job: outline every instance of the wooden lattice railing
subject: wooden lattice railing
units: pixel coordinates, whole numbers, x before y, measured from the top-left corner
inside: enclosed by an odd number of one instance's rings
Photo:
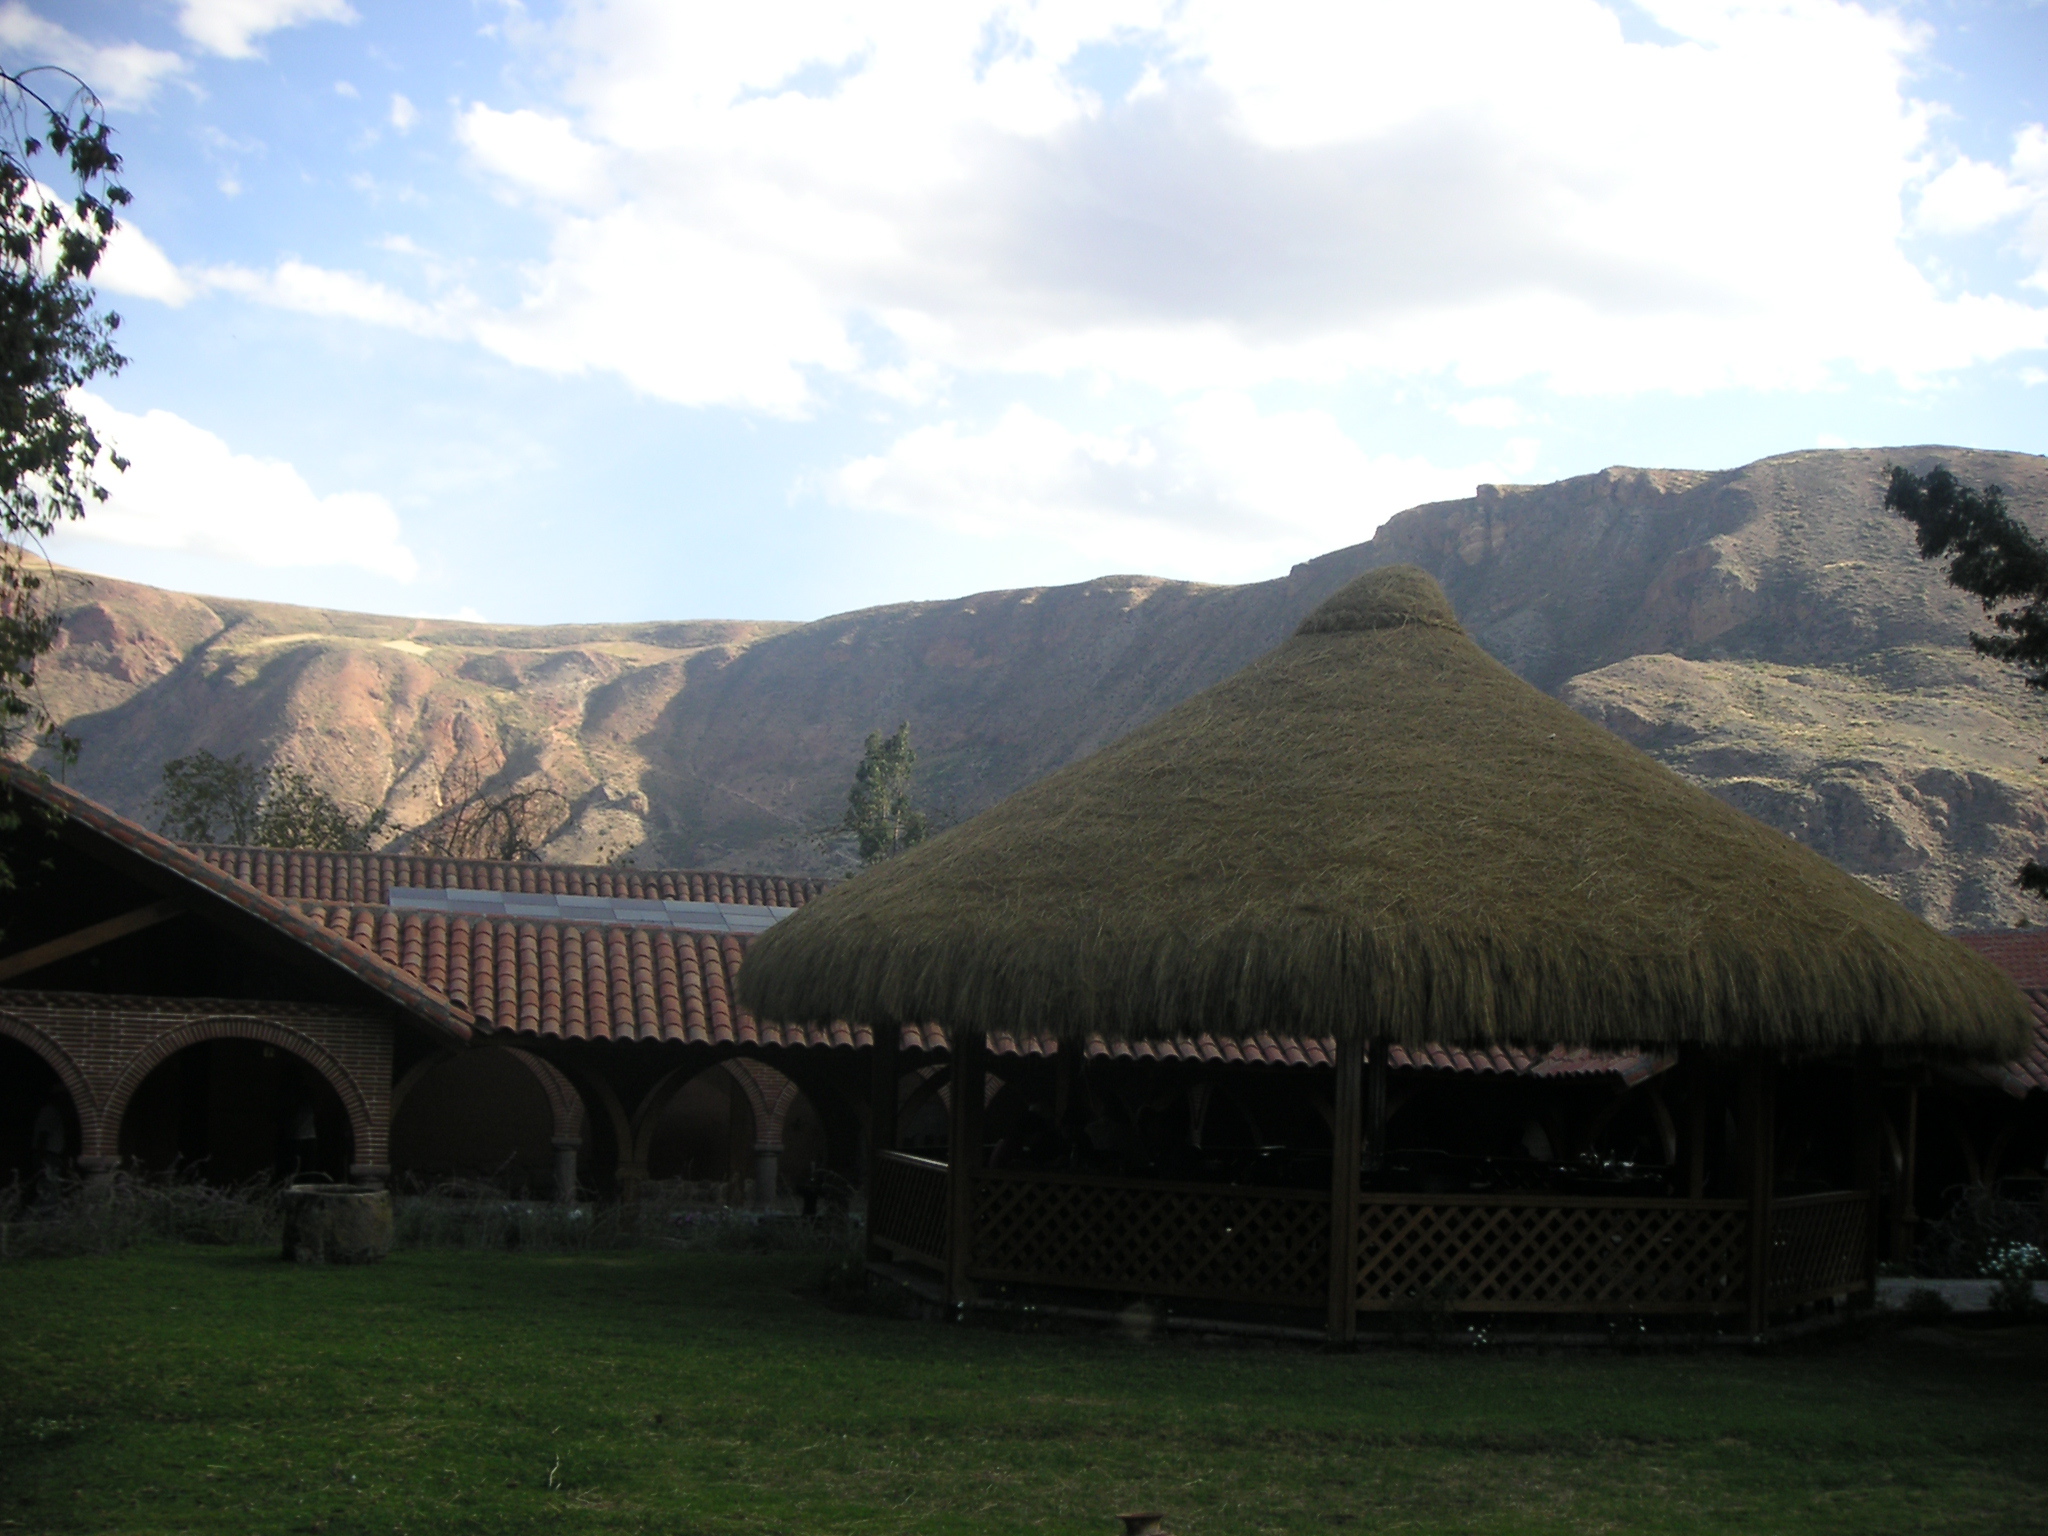
[[[974,1279],[1225,1301],[1320,1307],[1329,1286],[1329,1197],[1312,1191],[1120,1180],[1061,1174],[986,1171],[975,1178],[975,1231],[968,1272]]]
[[[1359,1204],[1357,1309],[1612,1315],[1741,1312],[1748,1302],[1749,1209],[1743,1201],[1618,1198],[1549,1195],[1363,1194]],[[1318,1309],[1327,1302],[1331,1257],[1328,1195],[1318,1191],[1171,1183],[1007,1170],[974,1175],[971,1280]],[[1863,1287],[1868,1256],[1867,1196],[1845,1192],[1781,1199],[1770,1211],[1768,1306],[1778,1309]],[[898,1256],[946,1268],[948,1192],[946,1164],[890,1152],[881,1161],[870,1217],[871,1238]]]
[[[1396,1311],[1419,1308],[1488,1312],[1612,1313],[1712,1312],[1739,1309],[1745,1297],[1747,1210],[1741,1202],[1541,1195],[1367,1195],[1361,1197],[1357,1305],[1361,1311]]]
[[[896,1152],[883,1152],[878,1161],[874,1188],[870,1194],[867,1219],[869,1240],[891,1251],[895,1257],[913,1259],[944,1269],[946,1262],[948,1229],[947,1164]]]
[[[1792,1197],[1775,1202],[1771,1210],[1770,1251],[1767,1288],[1768,1304],[1773,1310],[1861,1289],[1867,1284],[1870,1236],[1868,1195],[1852,1191]]]

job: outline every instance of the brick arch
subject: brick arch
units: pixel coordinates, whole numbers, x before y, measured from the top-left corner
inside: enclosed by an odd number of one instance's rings
[[[53,1070],[70,1098],[79,1127],[81,1155],[88,1155],[97,1148],[100,1136],[101,1109],[82,1072],[67,1050],[33,1025],[0,1011],[0,1036],[16,1041],[34,1053]]]
[[[402,1103],[426,1076],[439,1067],[457,1058],[460,1053],[452,1049],[440,1049],[414,1063],[392,1086],[388,1111],[390,1121],[395,1127]]]
[[[654,1134],[663,1114],[678,1092],[701,1077],[722,1070],[738,1084],[747,1099],[754,1118],[756,1151],[781,1150],[783,1129],[800,1088],[774,1067],[753,1058],[733,1057],[701,1067],[678,1067],[658,1081],[642,1100],[631,1120],[631,1164],[644,1170],[651,1152]]]
[[[336,1092],[349,1119],[353,1144],[352,1165],[382,1165],[386,1148],[361,1089],[335,1056],[308,1036],[266,1019],[228,1015],[200,1019],[156,1037],[127,1064],[110,1092],[99,1119],[100,1145],[91,1150],[108,1157],[117,1156],[120,1127],[132,1096],[151,1072],[182,1050],[210,1040],[228,1038],[251,1040],[287,1051],[315,1069]]]
[[[797,1084],[776,1068],[756,1058],[738,1056],[723,1063],[728,1074],[738,1081],[753,1111],[755,1126],[755,1146],[757,1150],[781,1150],[788,1115],[802,1092]]]
[[[546,1096],[553,1120],[552,1134],[556,1145],[580,1140],[584,1108],[582,1097],[573,1082],[553,1063],[530,1051],[514,1046],[506,1048],[532,1075]]]
[[[643,1171],[647,1165],[655,1130],[670,1101],[691,1082],[711,1071],[717,1070],[724,1064],[715,1063],[704,1067],[683,1066],[674,1069],[656,1081],[641,1100],[631,1117],[628,1140],[622,1147],[622,1160]]]

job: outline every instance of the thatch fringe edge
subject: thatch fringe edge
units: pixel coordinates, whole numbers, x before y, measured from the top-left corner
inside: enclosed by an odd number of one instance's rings
[[[1414,926],[1391,931],[1308,921],[1282,937],[1248,932],[1205,935],[1199,945],[1174,932],[1110,944],[1014,943],[991,934],[965,958],[956,934],[887,939],[855,918],[828,935],[809,934],[801,912],[755,940],[739,978],[741,1002],[759,1017],[797,1024],[841,1018],[868,1025],[936,1022],[985,1034],[1041,1032],[1055,1018],[1059,1033],[1145,1038],[1268,1032],[1389,1040],[1404,1045],[1764,1046],[1803,1051],[1933,1043],[1991,1060],[2014,1059],[2032,1040],[2032,1012],[2011,980],[1973,954],[1948,967],[1926,966],[1866,930],[1792,964],[1728,944],[1623,964],[1568,949],[1507,947],[1481,935]],[[802,944],[803,966],[776,965],[775,950]]]

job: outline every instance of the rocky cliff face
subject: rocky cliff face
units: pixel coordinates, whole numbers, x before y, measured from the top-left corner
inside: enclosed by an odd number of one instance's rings
[[[1419,507],[1388,521],[1370,541],[1315,559],[1278,581],[1218,588],[1133,576],[855,612],[800,626],[727,622],[523,628],[389,618],[192,597],[66,573],[64,644],[43,669],[47,698],[86,746],[71,781],[128,813],[143,813],[164,760],[202,747],[294,762],[358,805],[386,805],[401,828],[427,819],[466,770],[555,782],[576,807],[551,856],[810,872],[835,866],[812,833],[836,820],[865,733],[911,720],[928,801],[962,817],[1114,738],[1276,645],[1313,605],[1362,570],[1405,560],[1438,576],[1475,639],[1520,673],[1742,808],[1796,836],[1944,926],[2006,925],[2028,910],[2009,882],[2018,862],[2048,846],[2048,704],[1967,647],[1976,608],[1915,557],[1907,527],[1878,513],[1884,463],[1947,464],[1970,482],[2001,482],[2021,512],[2048,522],[2048,459],[1932,448],[1799,453],[1720,473],[1619,469],[1539,487],[1481,487],[1473,499]]]

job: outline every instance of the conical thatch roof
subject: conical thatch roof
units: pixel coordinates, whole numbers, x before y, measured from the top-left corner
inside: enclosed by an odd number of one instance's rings
[[[1472,642],[1427,574],[1401,566],[1362,576],[1327,601],[1277,650],[1090,758],[1061,770],[945,835],[818,898],[755,941],[740,976],[742,1002],[768,1019],[938,1022],[966,1030],[1170,1036],[1204,1032],[1362,1035],[1406,1042],[1677,1043],[1832,1048],[1861,1043],[1934,1045],[2004,1059],[2025,1048],[2031,1019],[2016,987],[1993,967],[1801,845],[1730,808],[1516,677]]]

